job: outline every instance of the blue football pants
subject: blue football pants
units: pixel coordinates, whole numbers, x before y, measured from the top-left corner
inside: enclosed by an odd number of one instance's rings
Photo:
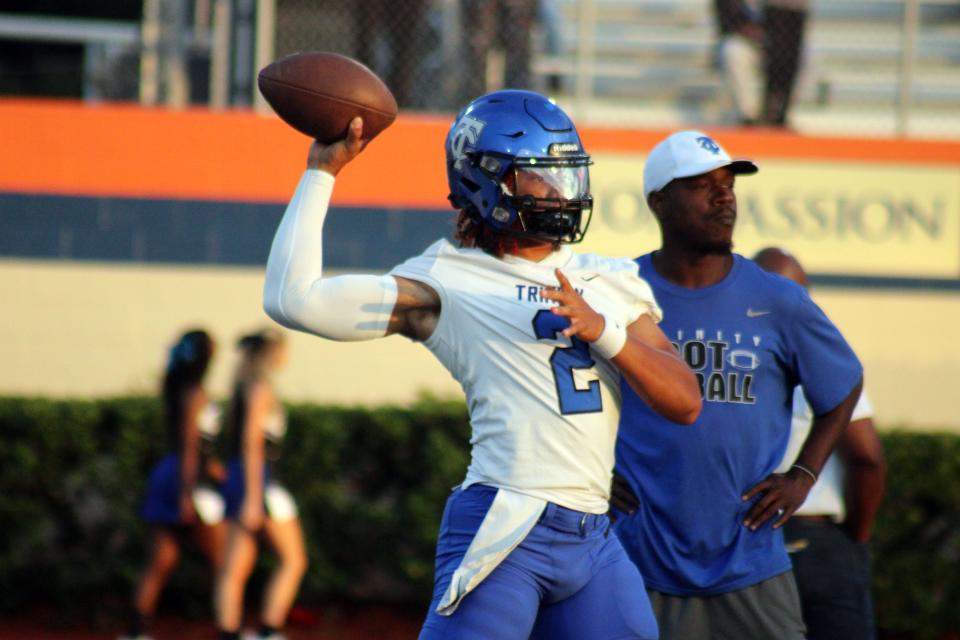
[[[464,490],[456,489],[448,500],[441,524],[436,559],[436,573],[433,599],[419,640],[525,640],[529,638],[548,640],[656,640],[658,634],[656,622],[639,571],[628,558],[617,537],[609,532],[609,521],[605,515],[584,514],[551,503],[528,535],[481,584],[463,598],[452,616],[441,616],[435,610],[498,490],[486,485],[474,485]]]

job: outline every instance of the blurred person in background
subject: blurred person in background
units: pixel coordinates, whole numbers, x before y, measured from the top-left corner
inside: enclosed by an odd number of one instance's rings
[[[799,591],[808,640],[872,640],[875,636],[875,621],[871,592],[871,574],[868,544],[884,491],[885,473],[882,446],[872,420],[873,409],[867,394],[863,392],[833,454],[828,459],[805,501],[784,527],[784,535]],[[810,430],[813,414],[800,386],[794,391],[792,427],[785,456],[777,472],[786,473]],[[771,247],[758,252],[754,259],[761,268],[788,278],[805,288],[809,288],[809,279],[797,259],[779,248]]]
[[[803,57],[804,38],[809,8],[809,0],[764,0],[762,13],[765,89],[761,117],[764,125],[777,127],[786,127]]]
[[[804,59],[804,38],[808,9],[808,0],[751,0],[714,0],[714,10],[718,31],[718,40],[715,62],[725,81],[725,87],[731,97],[735,117],[739,124],[786,127]]]
[[[220,430],[219,409],[209,398],[204,388],[204,379],[215,350],[214,342],[205,330],[196,329],[184,333],[171,349],[162,387],[163,413],[169,441],[169,453],[151,470],[142,515],[154,528],[150,559],[135,591],[131,616],[125,640],[144,639],[164,586],[179,559],[184,542],[192,540],[205,556],[215,577],[221,566],[225,542],[224,501],[218,488],[225,478],[224,468],[213,455],[214,443]]]
[[[539,9],[539,0],[460,0],[462,32],[465,43],[462,76],[462,101],[468,101],[498,87],[502,80],[503,88],[518,89],[531,89],[532,33]],[[496,48],[503,52],[503,78],[491,78],[490,51]]]
[[[358,59],[384,78],[400,107],[417,106],[414,85],[424,48],[426,0],[353,0],[352,5]],[[382,44],[387,54],[381,57],[379,53]],[[386,65],[380,64],[382,58]]]
[[[763,37],[759,8],[754,0],[713,0],[718,36],[715,63],[725,79],[725,89],[729,92],[738,124],[747,126],[757,124],[760,119],[761,102],[760,89],[760,62]]]
[[[643,175],[643,194],[661,229],[661,248],[637,259],[641,276],[649,283],[664,313],[661,327],[698,378],[704,408],[694,423],[685,429],[654,413],[624,384],[612,505],[617,515],[615,529],[631,558],[638,564],[664,640],[735,638],[742,640],[801,640],[805,634],[800,601],[781,527],[802,504],[847,425],[863,384],[861,364],[839,331],[799,285],[766,271],[733,251],[733,234],[737,216],[735,176],[757,173],[757,166],[749,160],[733,160],[714,139],[700,131],[678,131],[659,143],[647,157]],[[808,436],[786,472],[777,473],[790,436],[792,399],[796,385],[802,384],[816,414]]]
[[[259,630],[243,634],[245,640],[283,640],[281,633],[307,567],[307,556],[297,507],[289,492],[279,482],[277,465],[286,428],[286,415],[274,389],[272,376],[286,364],[287,353],[285,339],[278,330],[266,329],[240,338],[238,345],[240,355],[228,417],[237,456],[230,463],[225,493],[230,524],[224,565],[217,584],[215,599],[220,640],[239,639],[243,616],[244,591],[258,556],[258,539],[263,538],[278,556],[279,562],[265,589],[261,605]]]

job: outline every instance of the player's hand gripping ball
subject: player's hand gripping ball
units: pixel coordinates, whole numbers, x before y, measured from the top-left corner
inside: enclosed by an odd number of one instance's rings
[[[348,57],[328,52],[307,52],[286,56],[263,68],[258,74],[258,86],[262,94],[281,119],[299,131],[328,145],[345,137],[351,120],[357,116],[363,118],[363,139],[368,142],[390,125],[396,117],[398,108],[394,96],[380,78],[364,65]]]

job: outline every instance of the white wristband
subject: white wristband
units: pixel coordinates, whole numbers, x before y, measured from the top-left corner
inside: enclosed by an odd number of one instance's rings
[[[609,360],[616,356],[623,348],[627,340],[627,331],[619,322],[602,313],[605,323],[604,329],[600,336],[591,346],[597,353],[606,359]]]

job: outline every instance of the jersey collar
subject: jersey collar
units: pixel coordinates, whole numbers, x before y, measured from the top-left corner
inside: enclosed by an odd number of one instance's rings
[[[534,262],[517,256],[508,254],[500,258],[505,262],[512,264],[531,264],[555,267],[562,267],[569,263],[573,253],[572,249],[566,245],[561,245],[558,249],[549,254],[539,261]]]

